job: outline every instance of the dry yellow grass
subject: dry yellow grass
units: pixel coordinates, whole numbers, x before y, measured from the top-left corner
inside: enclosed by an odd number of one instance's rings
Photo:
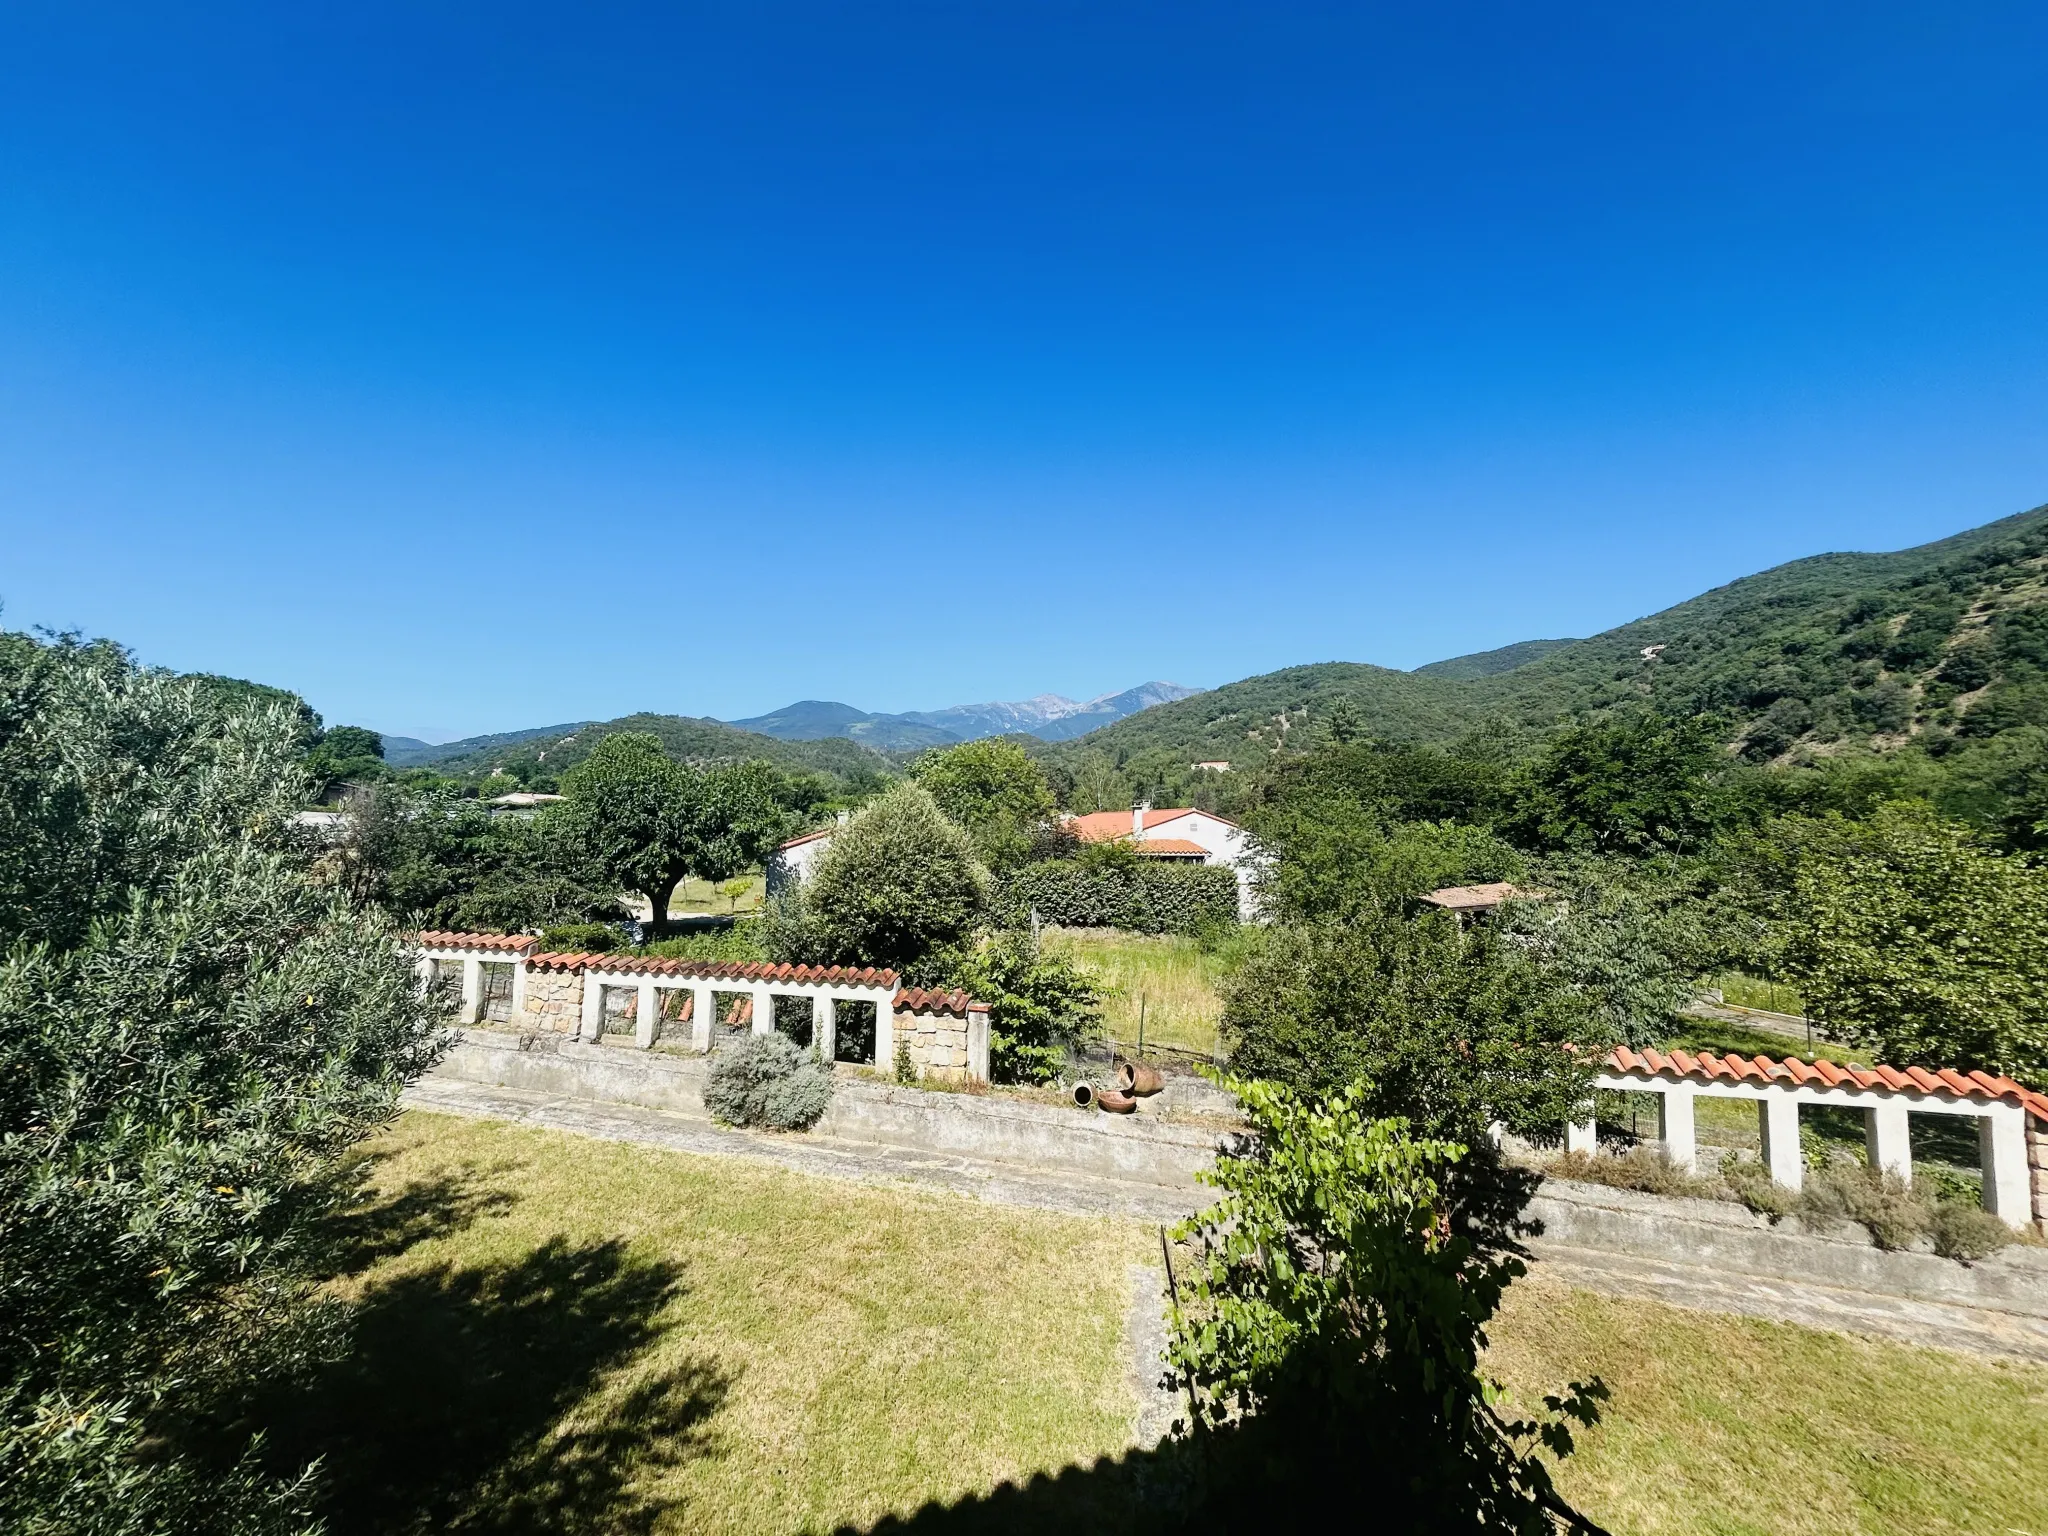
[[[1190,939],[1176,936],[1149,936],[1112,930],[1048,929],[1043,941],[1048,950],[1070,957],[1096,977],[1104,992],[1105,1028],[1112,1039],[1131,1046],[1138,1042],[1142,1008],[1145,1043],[1149,1045],[1173,1046],[1211,1057],[1217,1052],[1221,1003],[1216,991],[1219,962]]]
[[[1497,1325],[1488,1368],[1527,1397],[1573,1377],[1600,1374],[1615,1393],[1607,1415],[1560,1471],[1561,1489],[1593,1518],[1627,1536],[1821,1536],[1969,1532],[2048,1533],[2048,1369],[1887,1344],[1790,1326],[1597,1296],[1548,1280],[1539,1270],[1513,1287]]]
[[[839,1183],[726,1160],[413,1113],[372,1148],[381,1212],[363,1223],[368,1264],[342,1284],[366,1308],[361,1357],[313,1396],[314,1449],[329,1449],[338,1482],[336,1529],[400,1530],[410,1512],[448,1529],[806,1531],[887,1513],[1111,1452],[1127,1444],[1135,1403],[1126,1383],[1127,1264],[1145,1252],[1139,1229],[1119,1223],[1007,1209],[934,1194]],[[322,1446],[317,1426],[347,1427],[339,1445]]]

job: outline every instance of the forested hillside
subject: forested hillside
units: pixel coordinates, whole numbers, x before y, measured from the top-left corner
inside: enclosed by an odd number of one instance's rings
[[[585,759],[598,741],[621,730],[655,734],[672,757],[687,761],[765,760],[787,770],[823,773],[844,781],[863,781],[889,769],[888,760],[866,746],[844,738],[794,742],[743,731],[712,719],[644,713],[576,727],[556,736],[531,737],[434,762],[435,771],[452,776],[486,775],[493,770],[508,770],[522,779],[557,775]]]
[[[1670,609],[1485,676],[1451,676],[1451,663],[1410,674],[1344,662],[1297,667],[1248,679],[1156,709],[1053,749],[1054,760],[1076,773],[1091,754],[1125,766],[1224,760],[1242,771],[1306,744],[1321,725],[1395,743],[1453,739],[1489,721],[1531,728],[1622,703],[1643,703],[1675,715],[1708,714],[1721,737],[1755,762],[1915,742],[1936,754],[2048,719],[2048,510],[2042,507],[1918,548],[1887,554],[1828,554],[1795,561],[1718,588]],[[1544,642],[1454,661],[1480,662]]]
[[[1520,668],[1556,650],[1577,643],[1573,638],[1524,641],[1487,651],[1440,660],[1414,669],[1415,673],[1454,681],[1495,675]]]

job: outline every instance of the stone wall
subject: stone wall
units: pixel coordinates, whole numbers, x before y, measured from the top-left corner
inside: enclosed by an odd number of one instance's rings
[[[2044,1236],[2048,1236],[2048,1128],[2029,1115],[2026,1125],[2026,1134],[2032,1207],[2036,1227]]]
[[[907,1047],[915,1078],[962,1082],[968,1079],[968,1021],[966,1017],[934,1012],[913,1012],[904,1010],[894,1013],[895,1039],[899,1049]],[[893,1063],[877,1063],[878,1068],[885,1071],[893,1070]]]
[[[525,1012],[523,1018],[515,1022],[527,1029],[575,1035],[580,1030],[583,986],[581,973],[528,968],[525,982]]]

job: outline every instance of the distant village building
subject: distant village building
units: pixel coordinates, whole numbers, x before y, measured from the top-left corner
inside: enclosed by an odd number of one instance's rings
[[[806,833],[785,841],[768,860],[764,869],[767,895],[773,896],[809,878],[839,827],[845,825],[850,816],[842,811],[836,825]]]
[[[1192,765],[1196,770],[1215,772],[1228,772],[1231,768],[1231,762],[1222,760],[1210,760],[1196,763]]]
[[[1419,899],[1423,902],[1453,913],[1462,921],[1467,918],[1485,915],[1510,900],[1540,898],[1550,893],[1520,888],[1508,882],[1496,882],[1479,885],[1444,887],[1422,895]]]

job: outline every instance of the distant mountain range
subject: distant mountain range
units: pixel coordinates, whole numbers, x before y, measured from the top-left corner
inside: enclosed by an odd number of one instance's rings
[[[791,742],[846,737],[882,751],[916,750],[1007,734],[1028,734],[1046,741],[1068,740],[1152,707],[1190,697],[1202,690],[1155,680],[1081,703],[1052,693],[1021,701],[959,705],[939,710],[886,714],[871,713],[840,702],[804,700],[763,716],[726,722],[737,728]]]

